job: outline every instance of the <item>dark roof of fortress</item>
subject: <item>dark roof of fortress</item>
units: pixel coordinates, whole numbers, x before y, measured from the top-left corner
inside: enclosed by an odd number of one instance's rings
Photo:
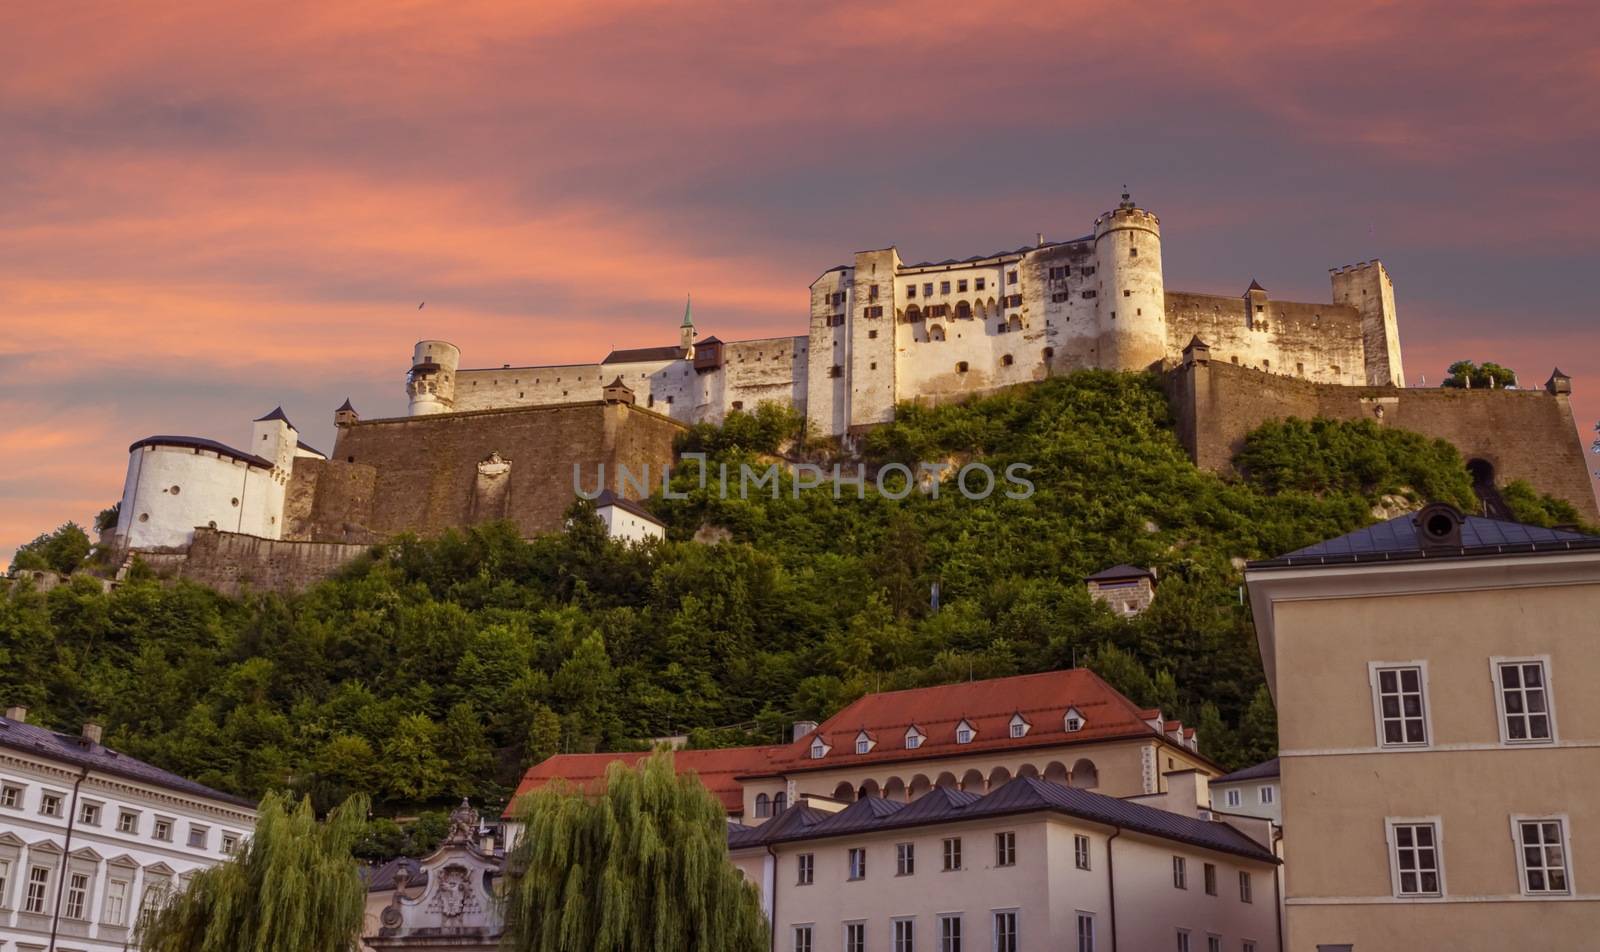
[[[677,345],[655,347],[617,350],[612,350],[601,362],[602,364],[662,360],[674,360],[683,358],[688,354],[685,349]]]
[[[38,754],[77,766],[165,788],[253,809],[256,805],[253,801],[222,792],[164,770],[81,737],[59,733],[36,725],[0,716],[0,747]]]
[[[129,446],[129,453],[146,446],[163,446],[189,448],[197,451],[206,450],[216,453],[220,456],[235,459],[248,465],[268,469],[274,467],[271,462],[263,458],[237,449],[216,441],[198,437],[169,435],[155,435],[139,440]]]
[[[597,509],[607,506],[614,506],[659,525],[665,525],[661,519],[637,503],[615,493],[610,488],[602,491],[600,495],[593,500]]]
[[[1476,557],[1535,552],[1541,553],[1600,548],[1600,537],[1564,529],[1554,529],[1472,515],[1464,515],[1461,526],[1461,545],[1455,549],[1423,548],[1413,514],[1407,513],[1335,538],[1271,559],[1249,563],[1249,568],[1274,568],[1405,560]]]

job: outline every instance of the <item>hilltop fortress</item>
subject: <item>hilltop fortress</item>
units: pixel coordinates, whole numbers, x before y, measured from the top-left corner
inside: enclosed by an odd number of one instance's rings
[[[1590,521],[1600,517],[1569,401],[1571,381],[1557,370],[1541,390],[1406,389],[1393,282],[1378,260],[1332,269],[1329,303],[1278,302],[1253,279],[1238,297],[1167,290],[1162,269],[1160,220],[1124,194],[1120,205],[1096,218],[1089,236],[961,260],[904,264],[894,248],[856,253],[854,263],[827,270],[811,285],[809,326],[805,335],[734,341],[699,335],[687,306],[674,344],[613,351],[597,363],[462,368],[459,348],[436,338],[416,343],[406,381],[408,416],[364,421],[348,401],[335,412],[336,444],[327,455],[305,445],[281,408],[254,422],[248,449],[188,436],[153,436],[133,443],[114,544],[166,569],[221,587],[294,588],[324,576],[372,543],[404,532],[427,534],[490,520],[507,519],[526,535],[558,530],[573,496],[572,467],[661,471],[686,427],[773,401],[802,413],[812,433],[851,442],[862,430],[891,421],[898,403],[952,401],[1087,368],[1158,373],[1171,403],[1180,440],[1198,465],[1226,471],[1248,431],[1269,420],[1291,416],[1370,420],[1449,440],[1463,452],[1487,510],[1499,505],[1496,487],[1517,478],[1570,503]]]
[[[1218,357],[1244,367],[1318,383],[1353,386],[1403,387],[1404,379],[1392,281],[1379,261],[1332,270],[1332,301],[1319,304],[1276,301],[1254,280],[1240,298],[1166,290],[1162,268],[1160,220],[1124,194],[1121,204],[1095,219],[1092,233],[1070,241],[1051,242],[960,260],[903,264],[895,248],[858,252],[853,263],[828,270],[810,286],[810,323],[805,335],[737,341],[698,336],[687,308],[676,344],[613,351],[597,364],[506,366],[461,370],[459,349],[444,340],[418,341],[406,385],[411,415],[558,404],[598,398],[603,386],[620,379],[644,405],[681,422],[719,422],[729,413],[770,400],[802,411],[815,434],[843,437],[891,420],[897,403],[953,400],[1088,367],[1139,372],[1178,360],[1190,340],[1203,340]]]

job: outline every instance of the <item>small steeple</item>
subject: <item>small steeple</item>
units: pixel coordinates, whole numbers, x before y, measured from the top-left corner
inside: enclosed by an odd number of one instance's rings
[[[346,426],[359,422],[359,415],[348,397],[336,410],[334,419],[336,428]]]
[[[694,354],[695,329],[692,319],[692,298],[686,294],[686,303],[684,316],[680,328],[680,347],[686,358],[693,358]]]

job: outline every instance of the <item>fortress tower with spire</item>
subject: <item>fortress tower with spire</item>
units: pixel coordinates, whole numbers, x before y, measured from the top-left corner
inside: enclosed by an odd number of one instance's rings
[[[508,364],[486,369],[458,369],[459,351],[447,342],[426,339],[415,346],[407,387],[412,415],[560,404],[598,398],[605,385],[618,378],[637,393],[640,404],[685,423],[722,420],[728,413],[772,401],[800,410],[818,435],[845,436],[892,419],[897,403],[952,400],[1083,368],[1139,370],[1176,366],[1190,340],[1201,339],[1215,358],[1258,371],[1326,385],[1404,387],[1392,282],[1377,260],[1332,271],[1333,298],[1324,304],[1277,301],[1255,280],[1238,298],[1167,290],[1163,279],[1160,219],[1124,194],[1119,205],[1095,218],[1090,234],[1066,241],[1037,241],[1014,250],[936,262],[904,263],[895,248],[857,252],[852,262],[825,271],[810,287],[809,327],[804,335],[736,341],[698,336],[687,305],[676,345],[614,350],[594,364]]]

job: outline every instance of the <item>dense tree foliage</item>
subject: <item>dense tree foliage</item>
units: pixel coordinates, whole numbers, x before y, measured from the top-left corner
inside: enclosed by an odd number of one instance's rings
[[[71,573],[81,566],[91,553],[92,545],[87,533],[74,522],[68,522],[51,533],[43,534],[18,548],[12,559],[12,567],[19,569],[41,569],[63,574]]]
[[[707,454],[707,486],[694,459],[676,472],[673,498],[652,503],[669,523],[669,541],[630,548],[610,541],[587,503],[574,508],[571,532],[526,540],[501,523],[381,546],[337,577],[300,595],[230,598],[138,571],[108,595],[86,578],[42,594],[21,585],[0,600],[0,699],[33,707],[41,721],[69,730],[91,715],[109,725],[108,743],[200,781],[246,795],[290,788],[326,810],[354,792],[369,792],[381,814],[409,813],[469,796],[491,808],[503,802],[522,767],[557,752],[641,748],[646,738],[687,732],[700,745],[777,741],[790,719],[824,717],[865,692],[1089,664],[1136,700],[1202,726],[1201,748],[1230,768],[1272,753],[1272,720],[1241,585],[1241,560],[1275,555],[1363,526],[1386,494],[1472,502],[1461,459],[1448,446],[1365,424],[1286,421],[1252,434],[1245,452],[1246,478],[1223,478],[1191,466],[1173,435],[1166,403],[1153,377],[1087,372],[957,406],[901,409],[899,421],[864,438],[868,491],[794,490],[793,480],[738,498],[737,469],[811,452],[794,415],[770,407],[686,434],[684,450]],[[869,488],[881,464],[1028,463],[1032,497],[966,499],[947,471],[940,491],[887,500]],[[1134,619],[1116,616],[1088,599],[1081,578],[1121,561],[1153,567],[1161,575],[1154,607]],[[363,855],[421,851],[428,834],[376,824],[361,845]],[[730,499],[720,498],[717,474],[730,466]]]
[[[1480,365],[1468,360],[1452,363],[1447,370],[1447,376],[1442,382],[1442,386],[1451,388],[1500,389],[1517,386],[1517,377],[1515,371],[1493,362],[1486,362]]]
[[[293,806],[271,793],[260,804],[258,825],[233,859],[196,874],[191,884],[141,921],[137,938],[146,952],[347,952],[354,947],[363,923],[366,894],[350,851],[361,831],[368,805],[365,797],[351,797],[319,824],[308,799]]]
[[[542,790],[519,801],[519,817],[528,832],[507,863],[508,879],[505,894],[506,932],[500,946],[510,952],[704,950],[708,952],[752,952],[769,947],[770,937],[757,890],[727,861],[726,824],[722,807],[692,775],[677,776],[669,752],[661,752],[634,768],[612,765],[603,794],[595,798],[557,787]]]

